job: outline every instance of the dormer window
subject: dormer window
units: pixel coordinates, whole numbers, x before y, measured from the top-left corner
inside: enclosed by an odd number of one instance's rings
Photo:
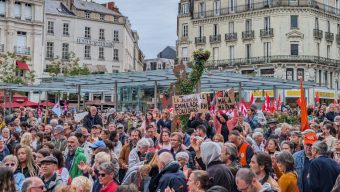
[[[85,13],[85,18],[89,19],[90,17],[90,13],[88,12]]]
[[[100,20],[102,20],[103,21],[105,17],[105,15],[100,15]]]

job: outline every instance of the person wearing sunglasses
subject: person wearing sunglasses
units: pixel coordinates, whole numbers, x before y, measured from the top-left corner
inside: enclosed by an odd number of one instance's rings
[[[98,173],[99,181],[102,186],[99,192],[109,192],[116,191],[118,187],[118,185],[114,180],[113,178],[116,178],[118,174],[118,163],[114,164],[111,162],[105,162],[101,164],[100,165],[98,168]]]
[[[15,188],[16,186],[17,191],[21,191],[23,182],[25,180],[25,176],[19,171],[17,170],[18,164],[18,160],[16,156],[12,155],[7,155],[3,160],[3,164],[10,169],[11,169],[14,174],[15,184]]]
[[[22,192],[47,192],[47,191],[43,182],[39,177],[29,177],[24,180],[22,187]]]

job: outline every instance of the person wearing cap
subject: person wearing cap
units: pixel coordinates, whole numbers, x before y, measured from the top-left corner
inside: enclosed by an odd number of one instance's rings
[[[311,190],[310,185],[307,183],[309,182],[308,177],[309,169],[312,158],[312,146],[317,140],[317,136],[312,130],[308,129],[306,130],[305,131],[303,144],[303,150],[297,152],[293,154],[294,161],[295,165],[295,171],[297,172],[298,176],[298,180],[299,192],[310,192]]]
[[[44,183],[46,189],[50,192],[55,192],[57,187],[64,184],[61,178],[56,172],[55,170],[59,169],[58,168],[58,161],[55,157],[51,156],[46,156],[41,162],[41,167],[42,179]]]
[[[329,149],[327,143],[326,143],[322,141],[316,141],[312,146],[312,155],[314,159],[310,164],[309,169],[309,180],[311,192],[327,192],[331,191],[335,183],[336,179],[340,173],[340,168],[338,163],[329,157],[328,153]]]
[[[90,133],[90,131],[93,125],[99,125],[103,126],[103,124],[102,120],[97,111],[97,108],[95,106],[91,106],[90,109],[90,110],[89,114],[84,117],[83,122],[84,127],[86,127]]]
[[[53,137],[54,137],[52,141],[53,145],[54,143],[55,149],[56,149],[60,151],[65,151],[67,144],[67,140],[65,139],[64,132],[64,127],[62,125],[58,125],[54,128],[53,133]]]
[[[294,154],[294,153],[303,149],[302,138],[302,133],[299,131],[294,131],[290,132],[290,134],[289,141],[294,145],[292,150],[292,154]]]
[[[96,141],[92,144],[89,146],[93,151],[93,155],[96,155],[97,152],[98,154],[97,149],[103,148],[106,148],[106,145],[104,141],[102,140],[98,140]]]
[[[245,122],[249,123],[250,126],[252,130],[256,129],[257,128],[259,123],[258,122],[257,109],[256,105],[251,105],[249,109],[247,109],[247,115],[249,115],[245,118]]]
[[[119,140],[122,144],[123,145],[125,144],[128,136],[127,135],[125,132],[125,129],[123,124],[119,123],[115,126],[117,127],[117,131],[119,138]]]
[[[268,127],[268,128],[264,135],[265,137],[265,139],[267,139],[275,135],[275,130],[277,127],[278,121],[275,119],[270,119],[270,121],[269,119],[267,123]]]

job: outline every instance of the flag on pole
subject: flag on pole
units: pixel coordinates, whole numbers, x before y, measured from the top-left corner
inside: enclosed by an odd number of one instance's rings
[[[254,104],[255,100],[254,102],[254,97],[252,93],[250,99],[248,106],[246,107],[249,108],[250,108],[251,105]]]
[[[334,98],[333,104],[337,104],[337,102]]]
[[[305,98],[305,93],[303,88],[302,79],[300,79],[300,106],[301,110],[300,114],[301,118],[301,130],[303,131],[307,129],[308,129],[308,121],[307,106]]]
[[[274,96],[273,102],[271,108],[271,110],[269,111],[273,112],[277,110],[277,104],[276,99]]]
[[[271,106],[270,102],[270,98],[267,92],[266,91],[265,105],[265,111],[270,111]]]
[[[239,106],[239,111],[242,112],[243,115],[246,116],[247,116],[247,110],[245,102],[243,98],[242,98],[241,102]]]
[[[320,102],[319,92],[317,90],[315,100],[317,103],[321,103]]]
[[[60,102],[56,103],[52,109],[53,112],[59,117],[62,113],[62,111],[59,103]]]

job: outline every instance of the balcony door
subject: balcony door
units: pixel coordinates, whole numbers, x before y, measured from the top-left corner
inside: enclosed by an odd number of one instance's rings
[[[253,8],[253,0],[246,0],[246,9],[248,10],[252,10]]]
[[[246,25],[245,28],[247,32],[251,31],[252,29],[252,24],[251,19],[247,19],[245,25]]]
[[[264,17],[264,28],[266,31],[270,29],[270,17]]]
[[[16,50],[18,53],[24,53],[26,49],[27,45],[27,39],[26,32],[17,31],[19,32],[17,32],[16,47],[17,47]]]
[[[236,0],[229,0],[229,12],[231,13],[235,13],[236,11]]]

